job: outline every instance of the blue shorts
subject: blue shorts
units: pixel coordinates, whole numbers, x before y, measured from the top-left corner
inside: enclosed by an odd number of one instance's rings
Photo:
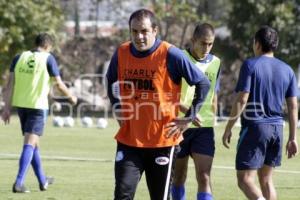
[[[202,128],[189,128],[189,129],[185,131],[183,135],[184,139],[180,144],[180,148],[181,148],[178,154],[177,155],[178,158],[182,158],[191,155],[192,153],[196,153],[206,155],[213,157],[215,152],[214,130],[212,127],[204,127]]]
[[[18,113],[21,125],[22,132],[23,136],[25,133],[32,133],[41,136],[43,133],[43,131],[47,116],[47,110],[36,109],[24,108],[18,108]]]
[[[237,147],[236,164],[236,169],[239,170],[258,169],[265,165],[272,166],[270,167],[280,166],[281,164],[282,153],[283,127],[282,125],[262,124],[253,125],[246,127],[242,127],[240,134],[240,136]]]

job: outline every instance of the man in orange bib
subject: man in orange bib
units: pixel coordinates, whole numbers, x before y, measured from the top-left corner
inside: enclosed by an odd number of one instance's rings
[[[134,12],[129,19],[129,24],[131,41],[123,43],[115,52],[111,60],[109,68],[106,76],[108,83],[108,95],[112,104],[114,112],[120,125],[120,129],[115,137],[117,141],[117,149],[115,161],[115,187],[114,200],[133,199],[137,185],[144,171],[151,199],[154,200],[164,200],[169,199],[169,191],[173,161],[176,154],[176,147],[182,139],[181,134],[196,117],[195,116],[206,96],[210,85],[208,80],[202,72],[194,66],[194,65],[182,51],[168,43],[155,38],[158,32],[157,20],[151,11],[145,9],[141,9]],[[190,108],[184,118],[177,118],[178,111],[180,103],[181,83],[183,77],[189,85],[195,85],[195,97]]]

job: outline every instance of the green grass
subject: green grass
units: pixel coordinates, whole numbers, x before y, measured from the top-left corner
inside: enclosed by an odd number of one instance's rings
[[[0,200],[109,200],[113,199],[114,182],[114,160],[116,142],[113,138],[118,126],[114,120],[109,120],[109,127],[105,129],[89,128],[83,128],[77,125],[73,128],[56,128],[51,125],[51,118],[49,118],[44,135],[41,140],[41,151],[43,162],[43,166],[47,174],[55,177],[55,184],[49,187],[48,191],[42,193],[38,189],[38,184],[31,168],[26,179],[26,185],[32,192],[28,194],[14,194],[10,191],[18,169],[18,157],[21,151],[23,141],[21,136],[19,123],[16,117],[13,117],[10,126],[0,125]],[[244,200],[246,199],[237,187],[234,166],[235,149],[239,128],[235,128],[230,150],[225,149],[221,143],[221,138],[224,128],[224,124],[220,124],[216,129],[216,153],[212,175],[213,192],[216,200]],[[299,200],[300,190],[300,156],[288,161],[285,155],[281,166],[275,173],[275,184],[278,194],[278,199],[287,200]],[[195,179],[194,166],[190,161],[189,171],[189,175],[186,186],[188,199],[195,199],[197,185]],[[143,177],[137,189],[135,200],[145,200],[149,199],[149,194]],[[287,138],[287,127],[285,130],[285,138]],[[291,173],[291,171],[296,171],[299,173]]]

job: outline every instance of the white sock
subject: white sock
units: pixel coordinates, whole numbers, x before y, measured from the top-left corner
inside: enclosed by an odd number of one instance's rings
[[[260,197],[256,200],[267,200],[263,197]]]

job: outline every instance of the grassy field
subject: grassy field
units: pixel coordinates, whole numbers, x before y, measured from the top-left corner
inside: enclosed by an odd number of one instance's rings
[[[51,126],[51,118],[48,119],[48,124],[41,142],[41,151],[43,162],[43,166],[47,174],[55,177],[55,184],[49,187],[48,191],[42,193],[38,189],[38,184],[31,167],[27,176],[25,184],[32,192],[28,194],[12,194],[11,189],[17,172],[18,164],[18,159],[22,146],[22,140],[19,123],[16,117],[13,117],[10,126],[0,125],[0,200],[109,200],[113,199],[114,182],[113,164],[116,143],[113,137],[117,129],[117,123],[113,120],[109,120],[109,127],[105,129],[89,128],[84,128],[77,125],[73,128],[56,128]],[[245,198],[238,188],[236,184],[234,165],[235,147],[239,128],[235,128],[230,150],[225,149],[221,143],[221,138],[224,128],[224,124],[220,124],[216,129],[216,155],[212,173],[213,189],[214,195],[216,200],[244,200]],[[279,199],[284,200],[300,200],[300,156],[288,161],[285,155],[281,166],[275,173],[275,184],[278,194]],[[193,164],[190,161],[189,172],[189,176],[186,187],[187,189],[187,198],[191,200],[195,199],[197,186],[196,184]],[[136,200],[147,200],[149,197],[144,179],[143,177],[137,189]],[[285,138],[287,138],[287,129],[285,129]]]

